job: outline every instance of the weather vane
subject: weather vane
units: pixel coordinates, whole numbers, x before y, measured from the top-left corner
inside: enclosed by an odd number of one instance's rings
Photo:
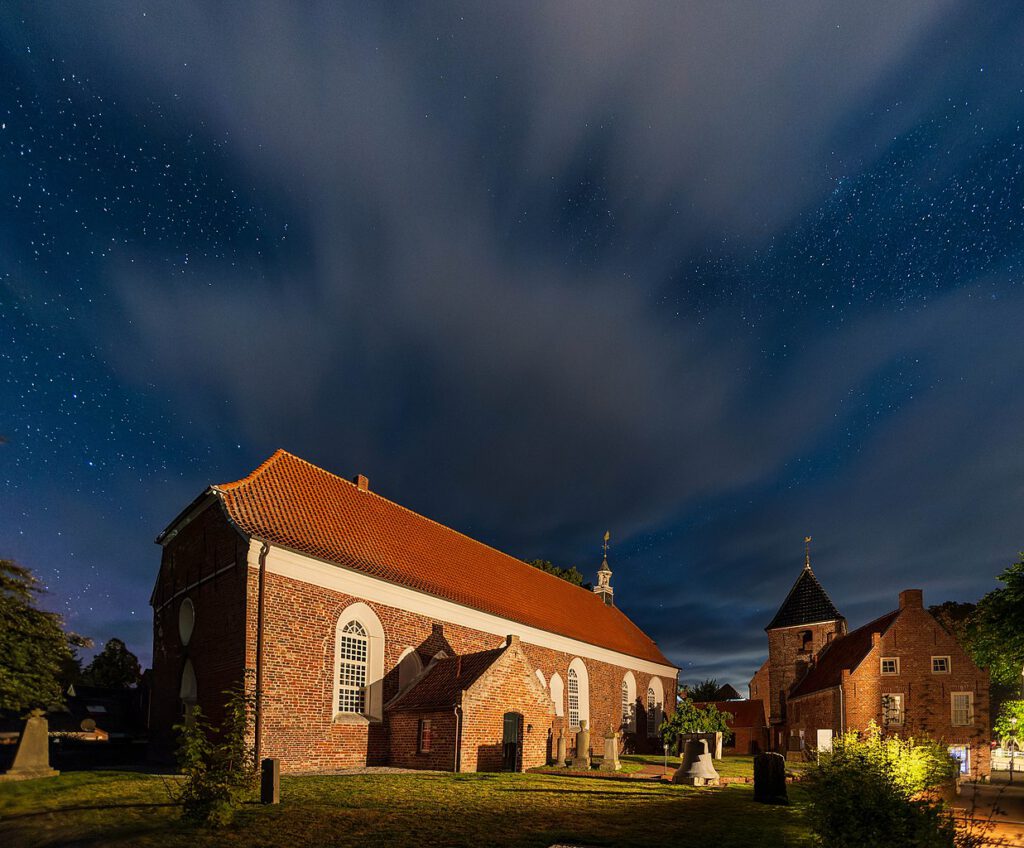
[[[606,530],[603,539],[603,549],[604,559],[607,560],[607,554],[609,546],[610,535],[610,531]]]
[[[810,568],[810,544],[813,538],[809,535],[807,535],[804,540],[805,546],[805,568]]]

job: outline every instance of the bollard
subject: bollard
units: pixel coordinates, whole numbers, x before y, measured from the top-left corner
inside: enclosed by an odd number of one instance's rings
[[[275,758],[267,758],[262,760],[261,781],[261,804],[280,804],[280,760]]]

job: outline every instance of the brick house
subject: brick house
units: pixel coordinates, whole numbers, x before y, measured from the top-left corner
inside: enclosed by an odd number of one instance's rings
[[[660,750],[655,736],[664,712],[673,709],[677,672],[652,641],[613,604],[608,561],[603,562],[594,591],[584,590],[417,514],[372,492],[363,475],[350,482],[279,450],[245,479],[207,489],[159,535],[163,558],[153,594],[154,636],[151,730],[155,756],[166,756],[173,742],[172,726],[195,705],[216,722],[222,714],[223,692],[251,672],[257,697],[255,741],[259,757],[280,757],[283,770],[291,772],[386,764],[465,771],[528,768],[544,763],[562,732],[571,750],[581,720],[593,728],[592,747],[600,751],[602,732],[621,729],[630,748]]]
[[[927,737],[943,742],[961,759],[963,773],[976,777],[990,773],[988,672],[977,667],[959,644],[924,607],[921,589],[900,591],[898,608],[848,633],[846,623],[814,575],[808,560],[789,595],[768,627],[769,657],[750,681],[750,697],[763,701],[774,751],[795,751],[830,745],[832,736],[850,729],[864,730],[873,720],[888,735]]]

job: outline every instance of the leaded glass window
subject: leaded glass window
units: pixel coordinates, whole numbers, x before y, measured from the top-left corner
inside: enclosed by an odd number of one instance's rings
[[[658,727],[656,695],[652,686],[647,691],[647,736],[652,737],[657,736]]]
[[[568,671],[568,709],[570,730],[574,732],[578,731],[580,726],[580,715],[579,682],[575,669],[571,668]]]
[[[621,686],[622,716],[622,725],[624,730],[631,730],[632,706],[630,695],[629,686],[627,680],[623,679]]]
[[[362,713],[366,712],[368,639],[365,629],[358,621],[350,621],[341,631],[339,638],[339,646],[338,713]]]

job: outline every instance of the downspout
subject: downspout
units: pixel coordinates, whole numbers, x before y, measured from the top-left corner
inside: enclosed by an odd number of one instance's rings
[[[842,679],[839,686],[839,711],[840,713],[839,717],[840,721],[839,736],[843,735],[845,731],[845,712],[844,689]]]
[[[461,748],[461,707],[457,704],[453,707],[455,723],[454,767],[453,770],[457,774],[460,770]]]
[[[254,752],[257,765],[261,760],[261,740],[263,701],[263,641],[264,619],[264,593],[266,566],[266,558],[269,551],[269,546],[268,542],[262,542],[259,558],[257,621],[256,670],[255,710],[254,729]]]

